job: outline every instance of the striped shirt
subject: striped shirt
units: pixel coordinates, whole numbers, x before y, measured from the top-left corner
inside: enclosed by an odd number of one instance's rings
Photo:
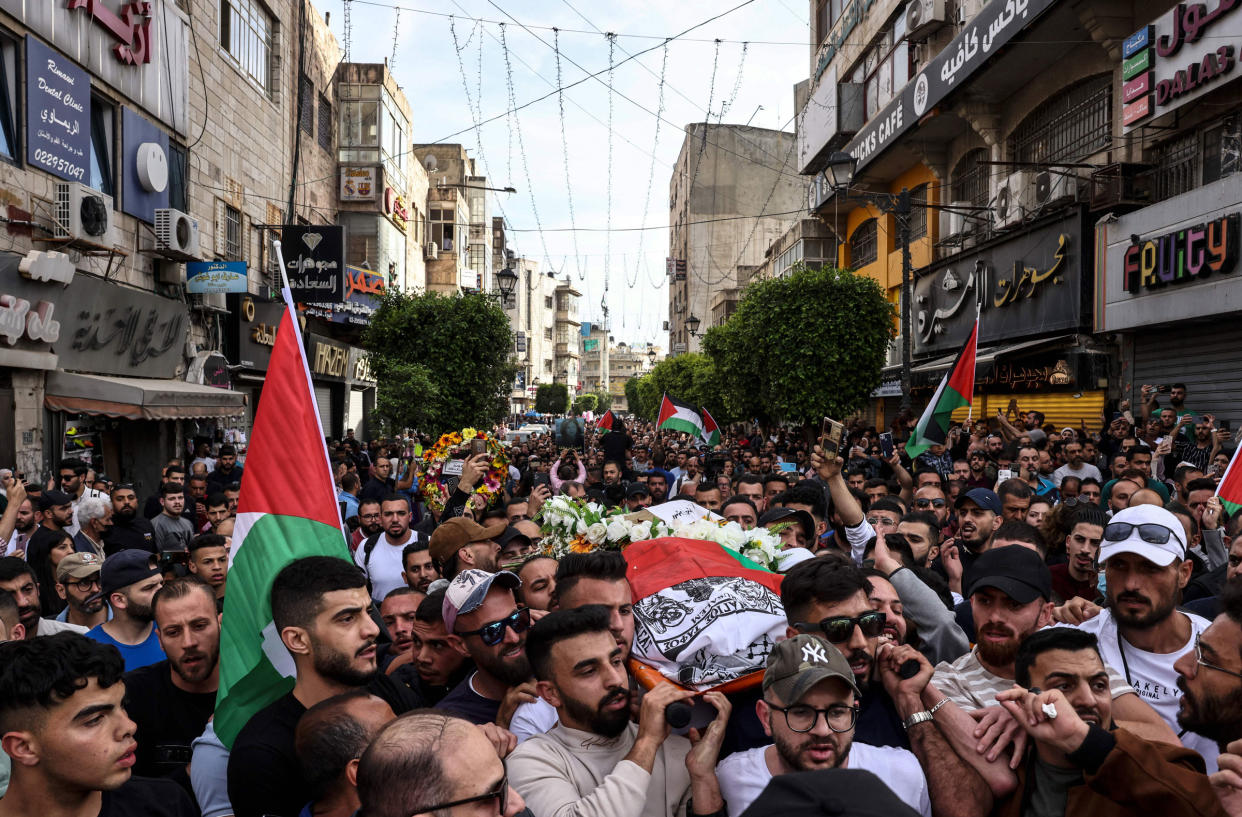
[[[1003,678],[987,670],[977,658],[977,647],[953,662],[942,662],[936,667],[932,682],[944,695],[964,710],[969,711],[997,705],[996,695],[1015,686],[1015,680]],[[1106,664],[1109,676],[1110,690],[1114,699],[1122,695],[1136,692],[1122,676]]]

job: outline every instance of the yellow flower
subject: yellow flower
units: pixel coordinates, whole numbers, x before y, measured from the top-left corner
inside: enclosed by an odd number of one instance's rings
[[[461,433],[461,437],[465,440],[469,440],[473,439],[478,436],[478,431],[472,427],[468,427],[463,429]]]

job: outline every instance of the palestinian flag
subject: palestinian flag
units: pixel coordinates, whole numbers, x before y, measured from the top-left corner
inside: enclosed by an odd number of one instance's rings
[[[904,449],[911,460],[935,444],[945,445],[952,413],[956,408],[972,405],[975,377],[975,363],[977,351],[978,320],[951,369],[942,380]]]
[[[600,417],[596,424],[597,431],[602,434],[613,430],[613,426],[615,418],[610,408]]]
[[[713,447],[719,444],[721,440],[721,436],[717,424],[706,408],[702,407],[703,437],[705,444],[709,447]]]
[[[1220,497],[1223,507],[1232,518],[1242,509],[1242,468],[1238,467],[1239,453],[1235,452],[1218,487],[1216,495]]]
[[[671,398],[665,393],[662,399],[657,422],[657,428],[683,432],[699,438],[704,438],[704,418],[689,405]]]
[[[283,290],[286,310],[280,322],[252,432],[239,498],[233,546],[230,555],[228,605],[223,620],[220,650],[220,680],[213,726],[225,746],[231,747],[238,733],[254,713],[288,692],[294,685],[295,667],[272,621],[270,590],[276,574],[295,558],[324,555],[349,559],[321,425],[290,291]]]

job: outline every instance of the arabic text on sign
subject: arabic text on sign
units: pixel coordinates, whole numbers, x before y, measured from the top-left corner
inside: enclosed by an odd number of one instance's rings
[[[32,306],[31,301],[8,294],[2,294],[0,298],[0,334],[10,346],[14,345],[24,336],[33,342],[54,343],[59,340],[61,324],[54,319],[54,304],[42,300]]]
[[[130,3],[122,7],[119,15],[113,13],[99,0],[68,0],[67,9],[85,9],[95,22],[109,32],[118,43],[112,48],[116,57],[120,62],[129,65],[145,64],[151,62],[150,13],[150,3],[145,0]]]
[[[1054,256],[1055,261],[1047,270],[1041,273],[1035,268],[1023,266],[1017,259],[1014,263],[1013,277],[1009,280],[1001,279],[997,281],[997,290],[992,303],[997,307],[1002,307],[1024,298],[1030,298],[1035,295],[1040,284],[1049,279],[1055,284],[1060,282],[1061,278],[1055,277],[1064,265],[1069,235],[1061,234]]]
[[[110,308],[101,311],[81,310],[76,317],[79,325],[73,336],[72,349],[86,352],[110,349],[118,357],[128,354],[129,364],[136,366],[152,358],[158,358],[184,340],[185,327],[183,313],[175,313],[162,320],[160,310],[154,307],[144,309],[131,306]]]

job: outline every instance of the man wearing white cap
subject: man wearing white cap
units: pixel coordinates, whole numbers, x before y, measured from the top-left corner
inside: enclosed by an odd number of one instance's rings
[[[1176,609],[1193,567],[1187,556],[1184,527],[1172,513],[1155,505],[1139,505],[1118,511],[1104,528],[1099,558],[1106,574],[1108,606],[1101,613],[1077,626],[1097,636],[1104,663],[1122,671],[1128,682],[1180,736],[1184,745],[1202,754],[1210,773],[1215,771],[1218,748],[1214,742],[1191,732],[1183,733],[1177,722],[1181,693],[1174,664],[1183,655],[1194,650],[1197,637],[1211,623],[1199,616]]]

